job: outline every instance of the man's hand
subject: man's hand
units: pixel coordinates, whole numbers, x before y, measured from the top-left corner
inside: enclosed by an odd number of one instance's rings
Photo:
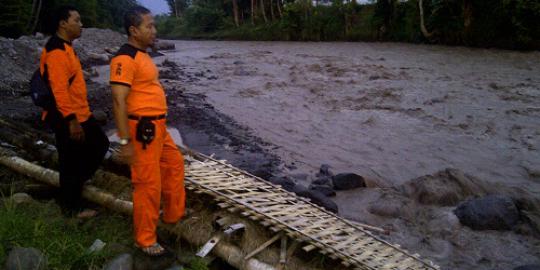
[[[75,141],[79,142],[83,142],[85,139],[85,134],[80,124],[76,118],[75,118],[69,122],[69,128],[70,138]]]
[[[129,142],[128,144],[120,146],[120,150],[118,153],[118,157],[120,160],[122,162],[128,165],[130,165],[133,163],[134,155],[134,147],[133,143]]]

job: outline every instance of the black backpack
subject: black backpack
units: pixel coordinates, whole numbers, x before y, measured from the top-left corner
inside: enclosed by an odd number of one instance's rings
[[[45,71],[43,77],[41,74],[39,68],[35,71],[31,78],[30,83],[30,94],[34,104],[46,110],[52,109],[56,107],[56,103],[51,89],[48,83],[47,68],[45,65]]]

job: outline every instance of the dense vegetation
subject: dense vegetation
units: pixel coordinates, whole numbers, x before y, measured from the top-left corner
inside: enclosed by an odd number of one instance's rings
[[[166,0],[170,8],[170,14],[158,16],[158,29],[161,36],[169,38],[203,38],[259,40],[332,41],[336,40],[351,41],[389,41],[422,42],[457,45],[527,49],[540,49],[540,0],[372,0],[368,3],[358,3],[354,0]],[[57,5],[69,3],[79,8],[83,16],[85,27],[100,27],[121,30],[123,11],[135,4],[137,0],[4,0],[0,12],[0,36],[15,37],[47,29],[47,19]]]
[[[80,10],[83,20],[84,27],[90,27],[109,28],[117,30],[121,29],[123,21],[123,15],[126,9],[137,4],[136,0],[50,0],[2,0],[2,7],[0,10],[0,36],[11,37],[17,37],[24,34],[30,34],[36,31],[50,33],[51,29],[50,21],[51,23],[51,17],[58,6],[67,4],[75,7]]]
[[[390,0],[378,0],[365,4],[359,4],[353,1],[293,0],[167,0],[171,11],[170,16],[160,16],[159,21],[159,32],[164,36],[170,38],[212,38],[258,40],[332,41],[336,40],[357,41],[361,40],[368,41],[378,40],[387,41],[423,42],[476,46],[528,49],[540,49],[540,0],[425,0],[410,0],[406,1]]]

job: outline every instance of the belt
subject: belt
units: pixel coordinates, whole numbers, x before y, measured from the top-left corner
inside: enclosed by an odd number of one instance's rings
[[[166,114],[161,114],[163,115],[151,116],[144,116],[128,115],[128,118],[132,120],[151,120],[149,121],[164,119],[166,116]]]

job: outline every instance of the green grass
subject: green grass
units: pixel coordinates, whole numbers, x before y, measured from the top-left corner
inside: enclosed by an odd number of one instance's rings
[[[60,209],[52,200],[48,202],[40,202],[36,201],[20,204],[16,204],[8,198],[0,198],[0,266],[4,265],[8,254],[12,247],[34,247],[46,255],[48,262],[48,269],[101,269],[104,264],[118,255],[125,252],[133,253],[133,241],[131,217],[121,215],[103,210],[101,214],[95,218],[82,222],[75,218],[67,218],[62,215]],[[186,270],[209,270],[203,259],[194,257],[188,261]],[[108,244],[102,251],[95,253],[87,253],[88,249],[97,238]],[[110,243],[116,243],[117,248],[111,248]]]
[[[121,253],[120,251],[114,251],[106,248],[100,252],[89,254],[87,250],[97,238],[107,243],[118,243],[127,247],[132,246],[132,236],[131,223],[128,217],[122,216],[112,213],[102,213],[99,217],[82,222],[76,219],[65,218],[61,213],[59,207],[51,201],[47,203],[32,202],[16,205],[12,200],[4,199],[0,205],[0,265],[3,265],[10,249],[17,246],[37,248],[47,256],[49,269],[99,269],[108,260]]]

